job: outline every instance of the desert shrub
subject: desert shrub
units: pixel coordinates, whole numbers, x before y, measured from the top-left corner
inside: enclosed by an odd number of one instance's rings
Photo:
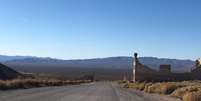
[[[123,86],[123,88],[129,88],[129,83],[125,83]]]
[[[195,80],[194,81],[190,81],[174,82],[161,82],[163,83],[157,82],[154,83],[150,82],[139,82],[131,83],[127,83],[123,86],[126,88],[131,88],[139,90],[143,90],[144,92],[151,93],[165,94],[168,95],[166,94],[170,95],[169,94],[173,97],[176,97],[182,99],[183,96],[188,93],[197,92],[201,92],[201,81]]]
[[[7,85],[6,82],[2,81],[1,79],[0,82],[0,88],[4,90],[5,89],[8,87],[5,85]]]
[[[154,83],[146,83],[144,88],[144,92],[149,92],[149,86],[150,86]]]
[[[146,83],[144,81],[143,83],[139,83],[137,87],[137,89],[142,90],[144,90]]]
[[[187,93],[196,92],[200,90],[201,92],[201,86],[197,85],[198,86],[190,86],[182,87],[174,91],[171,95],[171,96],[180,98],[181,100],[183,96]]]
[[[147,93],[160,93],[160,83],[154,83],[156,84],[152,84],[147,87],[146,90]]]
[[[91,73],[87,74],[83,74],[80,78],[79,76],[78,80],[89,80],[94,81],[95,79],[95,74],[94,73]]]
[[[123,86],[126,88],[131,88],[139,90],[142,90],[148,93],[155,93],[161,91],[157,88],[161,88],[160,87],[158,83],[157,84],[142,82],[137,82],[133,83],[127,83]]]
[[[148,82],[143,82],[127,83],[124,86],[124,87],[129,88],[133,88],[139,90],[143,90],[144,92],[151,93],[166,94],[170,94],[170,96],[179,98],[183,100],[184,101],[201,101],[201,81],[199,80],[192,80],[194,81],[190,81],[174,82],[154,82],[156,83]]]
[[[130,82],[125,80],[124,80],[120,80],[116,82],[118,82],[118,84],[124,84]]]
[[[23,89],[36,87],[51,86],[56,86],[71,85],[83,83],[88,83],[92,81],[90,80],[78,80],[72,81],[56,80],[45,80],[29,79],[18,79],[16,80],[0,81],[0,90],[16,89],[18,89],[23,88]]]
[[[201,92],[192,92],[184,94],[183,98],[182,96],[183,101],[201,101]]]
[[[139,90],[144,90],[146,83],[144,82],[139,82],[141,83],[137,82],[135,83],[127,83],[123,86],[126,88],[133,88]]]
[[[170,83],[166,82],[168,83],[149,83],[145,84],[144,91],[148,93],[152,93],[165,94],[170,94],[179,87],[180,87],[180,86],[174,83]]]
[[[134,83],[133,89],[134,88],[140,90],[144,90],[145,84],[147,83],[143,82],[140,82],[142,83]]]
[[[170,94],[174,91],[180,86],[174,83],[163,83],[161,84],[160,85],[160,93],[163,94]]]

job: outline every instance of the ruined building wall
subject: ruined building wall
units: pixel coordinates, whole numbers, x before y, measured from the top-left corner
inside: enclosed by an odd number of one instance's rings
[[[137,53],[135,53],[133,61],[133,69],[134,73],[133,71],[134,76],[133,74],[133,79],[134,83],[136,81],[145,81],[152,80],[155,76],[156,73],[157,75],[157,71],[154,70],[140,63],[137,57]]]
[[[201,68],[196,68],[194,71],[186,73],[172,73],[171,70],[171,65],[162,65],[161,64],[160,69],[159,71],[155,70],[152,69],[145,65],[141,64],[137,57],[137,53],[135,53],[133,61],[133,80],[134,82],[139,81],[177,81],[190,80],[194,80],[198,79],[201,80]]]
[[[164,73],[171,73],[171,65],[160,65],[159,72]]]
[[[197,68],[201,68],[201,59],[200,58],[196,60],[196,66]]]

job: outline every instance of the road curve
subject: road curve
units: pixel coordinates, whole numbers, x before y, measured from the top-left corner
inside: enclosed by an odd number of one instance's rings
[[[98,82],[100,83],[95,83],[79,85],[68,86],[56,87],[49,87],[37,88],[20,90],[6,91],[0,91],[0,101],[157,101],[150,98],[146,98],[142,96],[137,93],[118,87],[117,84],[108,82]]]

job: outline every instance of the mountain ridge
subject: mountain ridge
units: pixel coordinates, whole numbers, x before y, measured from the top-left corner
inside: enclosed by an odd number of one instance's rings
[[[67,61],[73,60],[71,61],[76,60],[87,60],[100,59],[115,58],[129,58],[127,57],[132,58],[131,56],[118,56],[108,57],[94,58],[79,59],[62,59],[49,57],[45,57],[31,56],[23,56],[17,55],[13,56],[9,55],[0,55],[0,62],[3,62],[13,60],[18,60],[25,59],[29,58],[27,59],[31,58],[44,59],[62,60],[69,60]],[[156,57],[148,56],[146,57],[139,57],[142,58],[151,58],[160,59],[164,59],[179,60],[187,60],[192,61],[194,60],[188,59],[183,59],[169,58],[162,58]]]
[[[121,68],[125,67],[132,68],[132,57],[126,56],[109,57],[103,58],[84,59],[80,59],[66,60],[58,59],[47,57],[43,58],[39,57],[27,56],[29,57],[24,56],[20,57],[19,55],[17,59],[16,58],[12,58],[12,55],[10,60],[4,61],[3,62],[7,64],[39,64],[43,65],[53,64],[64,65],[67,67],[82,67],[93,68],[91,67],[97,68],[95,67],[102,68],[107,67],[107,68],[111,67],[109,68]],[[142,63],[151,67],[151,68],[158,69],[160,64],[171,64],[173,68],[173,70],[180,71],[176,69],[184,69],[181,71],[189,71],[192,66],[193,68],[194,61],[190,60],[174,59],[163,58],[151,57],[140,57],[139,59]],[[3,55],[0,55],[0,59],[1,57]]]
[[[99,58],[91,59],[83,59],[63,60],[51,58],[30,57],[26,57],[18,59],[11,59],[7,61],[2,62],[7,66],[11,67],[16,70],[22,72],[45,74],[56,75],[60,75],[64,76],[69,79],[72,79],[79,78],[80,75],[83,75],[89,73],[95,73],[97,79],[108,80],[116,80],[121,79],[123,74],[128,73],[131,79],[132,73],[132,64],[133,58],[131,57],[123,56],[120,56],[116,57]],[[139,59],[141,63],[150,67],[150,68],[158,70],[161,63],[162,64],[171,64],[173,73],[174,72],[189,72],[192,67],[193,67],[194,63],[195,62],[190,60],[172,59],[161,58],[151,57],[140,57]]]

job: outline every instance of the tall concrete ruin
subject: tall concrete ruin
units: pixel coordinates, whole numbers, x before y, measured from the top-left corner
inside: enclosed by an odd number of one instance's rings
[[[201,59],[200,58],[196,60],[196,67],[200,68],[199,67],[201,68]]]
[[[192,71],[191,72],[181,73],[175,73],[171,72],[171,65],[169,64],[161,64],[158,71],[150,68],[151,67],[149,67],[145,65],[141,64],[137,56],[139,55],[136,53],[134,54],[133,63],[133,80],[134,82],[149,81],[175,81],[192,80],[201,80],[201,61],[200,59],[196,60],[195,67],[197,68],[192,69]]]

